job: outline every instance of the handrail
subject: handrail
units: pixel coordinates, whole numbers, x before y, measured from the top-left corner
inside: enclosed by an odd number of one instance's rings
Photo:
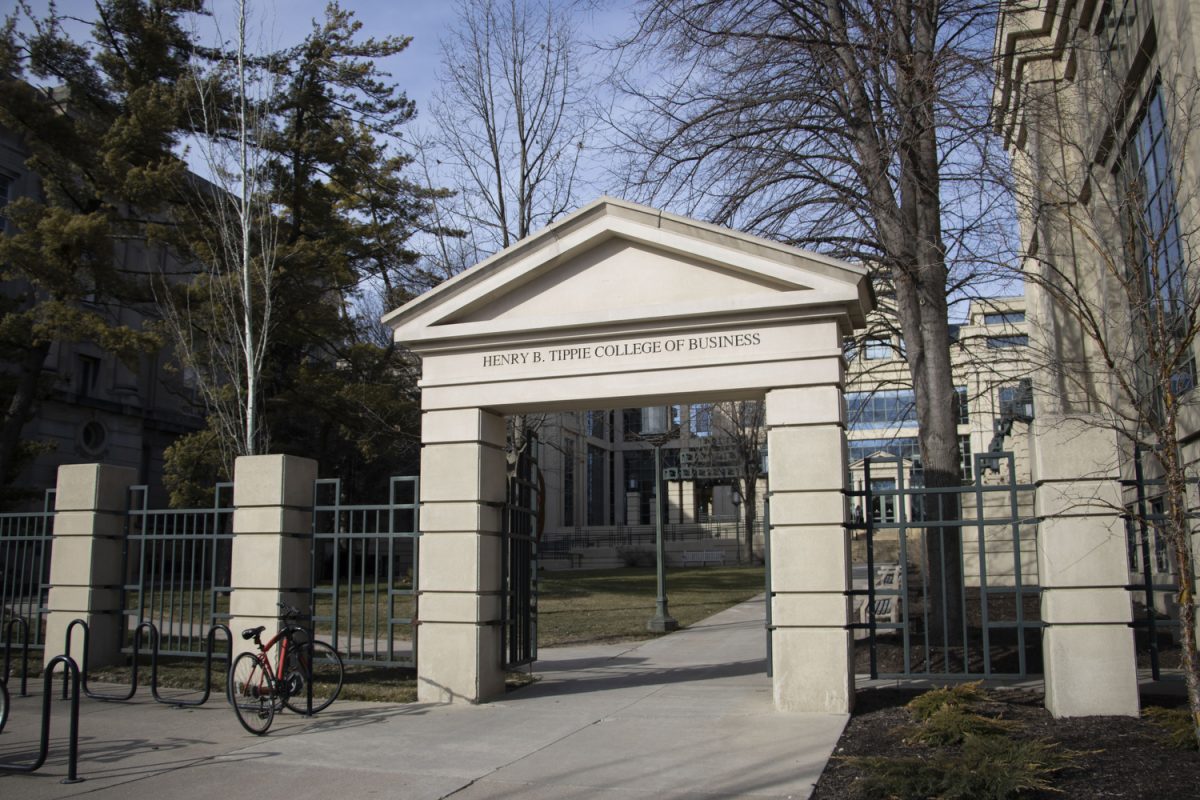
[[[7,681],[11,662],[12,630],[14,625],[19,623],[22,630],[22,667],[20,697],[28,696],[27,688],[29,647],[29,625],[26,619],[16,615],[5,623],[5,644],[3,677]]]
[[[67,655],[63,654],[55,657],[46,664],[44,671],[44,688],[42,698],[42,714],[39,753],[37,759],[31,764],[26,765],[18,764],[0,763],[0,772],[31,773],[43,767],[49,752],[51,701],[54,667],[62,663],[64,669],[64,688],[69,678],[72,689],[68,746],[68,777],[61,782],[68,785],[84,780],[77,775],[78,747],[79,706],[81,679],[81,671],[75,661]]]

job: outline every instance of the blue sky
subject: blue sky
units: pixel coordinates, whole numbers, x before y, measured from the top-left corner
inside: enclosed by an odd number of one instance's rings
[[[428,108],[440,62],[440,39],[456,19],[457,5],[453,0],[343,0],[342,7],[352,11],[363,24],[363,32],[369,36],[403,35],[413,37],[405,52],[383,62],[384,69],[391,73],[396,82],[417,104],[419,118]],[[283,47],[299,42],[310,29],[312,19],[323,17],[327,0],[252,0],[252,14],[262,32],[265,46]],[[623,33],[632,23],[628,0],[598,4],[607,7],[602,11],[590,11],[590,5],[570,0],[555,0],[558,4],[571,8],[584,37],[607,38]],[[61,14],[90,20],[95,18],[94,0],[57,0],[57,6]],[[230,0],[209,0],[209,7],[227,32],[232,33],[236,4]],[[30,5],[36,15],[44,14],[49,6],[48,0],[30,0]],[[13,0],[0,0],[0,8],[6,16],[14,4]],[[81,26],[74,34],[81,41],[88,35]]]

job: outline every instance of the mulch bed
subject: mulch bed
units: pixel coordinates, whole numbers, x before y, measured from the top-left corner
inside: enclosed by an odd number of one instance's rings
[[[1157,800],[1200,796],[1200,752],[1176,750],[1167,745],[1161,728],[1144,719],[1125,717],[1089,717],[1054,720],[1044,708],[1042,694],[1023,690],[999,690],[991,696],[1001,707],[993,711],[1022,724],[1022,735],[1053,740],[1064,748],[1082,753],[1073,766],[1054,777],[1056,792],[1029,794],[1029,798],[1109,798]],[[858,692],[856,708],[813,794],[814,800],[840,800],[861,796],[855,785],[863,774],[861,769],[841,759],[855,756],[920,757],[934,752],[933,747],[904,743],[905,731],[913,726],[913,717],[903,706],[921,692],[878,688]],[[1184,701],[1180,697],[1142,696],[1143,706],[1176,707]]]

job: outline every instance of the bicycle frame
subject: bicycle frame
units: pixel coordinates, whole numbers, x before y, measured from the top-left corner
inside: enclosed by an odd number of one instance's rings
[[[290,646],[304,647],[296,644],[293,637],[298,632],[307,632],[302,628],[292,625],[287,625],[274,636],[264,644],[259,636],[254,637],[254,641],[259,650],[258,659],[264,664],[266,673],[271,676],[273,682],[281,686],[284,682],[284,667],[286,663]],[[270,659],[270,652],[274,650],[278,644],[279,649],[276,662],[273,666]]]

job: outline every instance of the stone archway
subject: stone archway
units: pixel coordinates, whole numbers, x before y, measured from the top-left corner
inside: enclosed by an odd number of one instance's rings
[[[678,402],[757,398],[765,399],[770,471],[775,704],[781,710],[848,712],[853,702],[852,640],[849,629],[849,560],[845,528],[845,457],[842,337],[862,324],[874,301],[864,268],[620,200],[601,198],[385,316],[397,339],[422,357],[421,620],[418,678],[420,701],[484,701],[501,694],[499,566],[500,505],[505,499],[504,414],[590,407],[640,407]]]

